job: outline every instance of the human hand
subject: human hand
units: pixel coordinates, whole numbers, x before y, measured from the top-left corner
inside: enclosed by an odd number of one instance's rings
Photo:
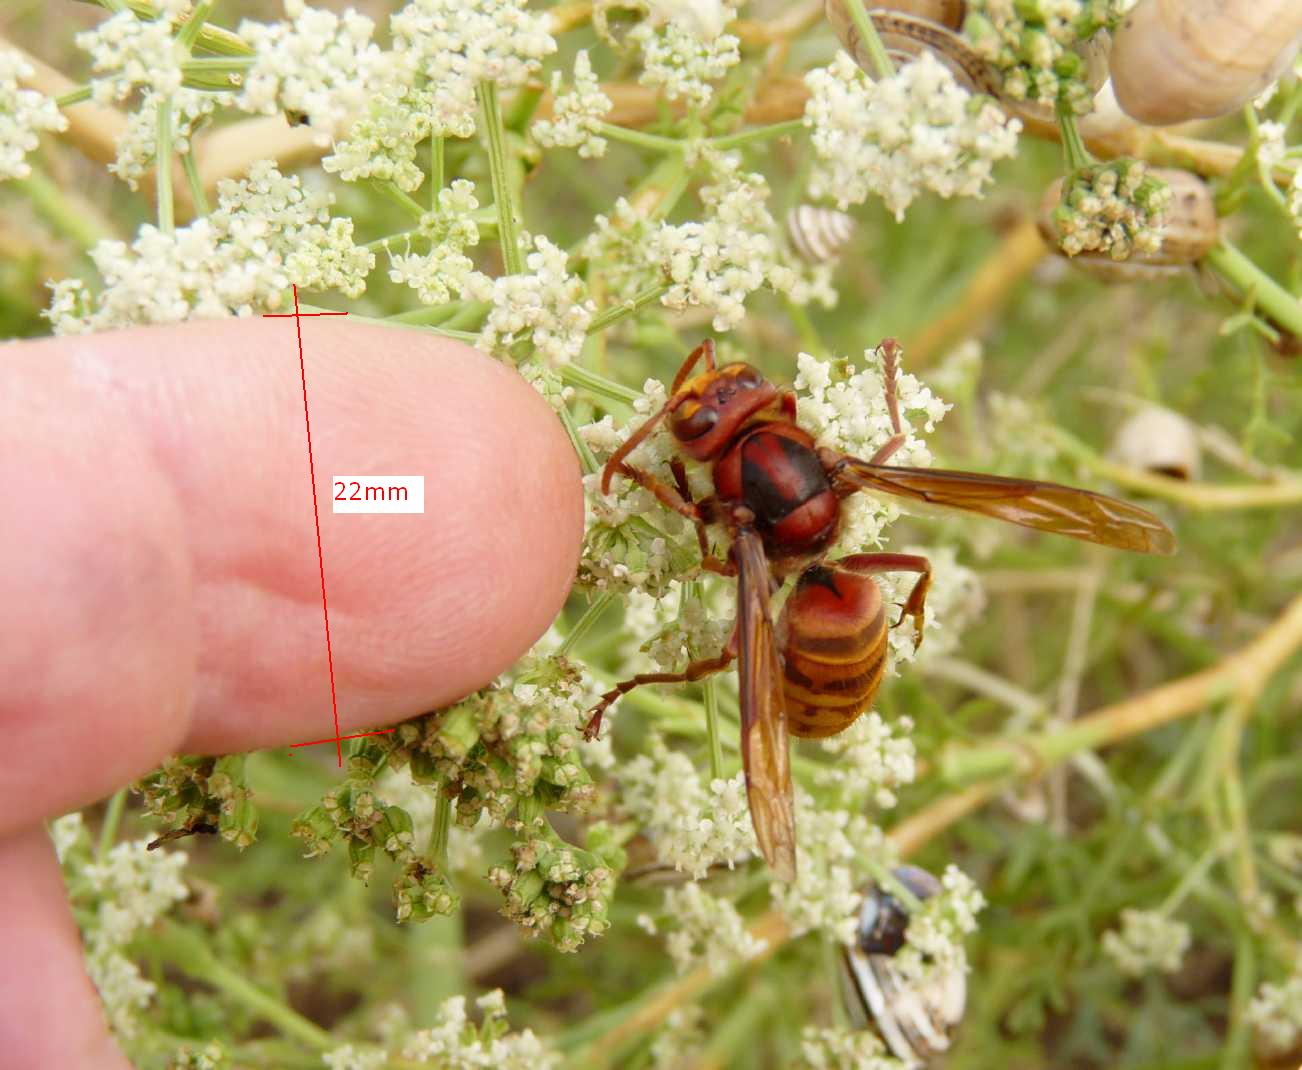
[[[90,803],[146,772],[170,754],[235,752],[330,736],[333,727],[299,367],[289,322],[235,320],[22,343],[6,348],[0,370],[0,724],[6,751],[0,775],[0,1063],[11,1067],[119,1070],[129,1065],[108,1036],[42,820]],[[333,320],[306,319],[302,326],[340,730],[344,734],[416,715],[473,691],[507,667],[549,626],[569,590],[582,533],[581,485],[573,450],[546,403],[508,368],[448,339]],[[331,476],[344,472],[424,475],[424,515],[333,515]]]

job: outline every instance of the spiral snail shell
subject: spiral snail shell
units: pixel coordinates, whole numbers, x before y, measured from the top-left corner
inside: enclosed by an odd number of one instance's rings
[[[898,968],[893,957],[903,945],[909,917],[901,904],[881,888],[873,887],[866,893],[860,911],[855,945],[845,949],[842,961],[843,998],[851,1020],[860,1028],[874,1027],[895,1056],[913,1070],[920,1070],[950,1046],[952,1035],[963,1016],[966,994],[965,973],[956,969],[945,970],[920,988],[907,979]],[[930,898],[941,890],[940,882],[929,872],[909,865],[894,870],[894,876],[920,899]]]
[[[1167,182],[1172,191],[1172,199],[1161,228],[1160,245],[1155,252],[1147,253],[1136,250],[1127,260],[1116,261],[1103,254],[1086,252],[1072,257],[1072,263],[1098,278],[1111,282],[1143,281],[1179,275],[1205,256],[1218,241],[1219,224],[1210,187],[1198,176],[1185,170],[1154,168],[1148,173]],[[1037,225],[1043,238],[1054,249],[1058,248],[1059,236],[1053,221],[1053,214],[1060,201],[1064,180],[1060,178],[1052,183],[1042,198],[1037,218]]]
[[[1201,449],[1195,428],[1185,417],[1169,409],[1150,404],[1129,416],[1118,429],[1110,453],[1118,462],[1127,466],[1184,480],[1198,477],[1201,469]]]
[[[1139,122],[1162,126],[1197,118],[1209,118],[1229,113],[1262,91],[1281,74],[1297,52],[1302,36],[1302,4],[1295,0],[1140,0],[1114,34],[1109,70],[1120,107]]]
[[[910,62],[924,51],[931,51],[950,69],[958,83],[968,91],[997,95],[999,86],[990,69],[959,34],[966,12],[966,4],[960,0],[870,0],[868,13],[891,60],[900,65]],[[841,43],[859,66],[870,74],[875,74],[875,70],[851,17],[845,0],[826,0],[825,10],[828,20]]]
[[[855,224],[853,217],[833,209],[803,203],[789,213],[786,222],[789,238],[793,248],[803,261],[812,265],[827,263],[836,260],[853,235]]]

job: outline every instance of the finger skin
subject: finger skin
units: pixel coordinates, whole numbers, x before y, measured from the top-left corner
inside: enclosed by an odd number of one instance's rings
[[[42,827],[36,826],[0,842],[0,947],[4,948],[0,980],[0,1065],[33,1070],[76,1067],[80,1070],[130,1070],[130,1066],[110,1038],[96,994],[83,968],[81,947],[51,843]]]
[[[225,752],[331,737],[334,731],[300,369],[293,319],[223,321],[50,340],[13,347],[0,367],[0,566],[0,727],[13,760],[0,764],[0,834],[106,795],[173,752]],[[582,495],[577,460],[552,410],[513,370],[453,341],[322,317],[301,322],[339,725],[344,733],[401,720],[455,699],[495,677],[547,629],[569,590],[582,533]],[[417,515],[334,515],[332,475],[424,475],[425,513]]]

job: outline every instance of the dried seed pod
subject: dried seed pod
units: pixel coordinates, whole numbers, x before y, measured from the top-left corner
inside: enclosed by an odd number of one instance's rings
[[[992,71],[959,34],[965,12],[965,3],[949,0],[888,0],[872,4],[869,14],[888,54],[896,65],[906,64],[925,51],[931,51],[950,69],[958,83],[969,92],[998,96],[998,83]],[[844,47],[862,69],[875,76],[876,72],[849,13],[845,0],[826,0],[825,11],[831,26]]]
[[[901,973],[893,956],[902,947],[909,918],[901,904],[879,887],[868,890],[860,910],[858,934],[855,946],[845,949],[842,961],[843,996],[849,1016],[859,1028],[874,1027],[895,1056],[907,1066],[919,1070],[950,1046],[952,1035],[963,1016],[966,993],[965,975],[959,970],[947,970],[933,977],[925,986],[916,986]],[[894,871],[894,875],[921,900],[937,894],[942,887],[933,875],[916,867],[904,866]]]
[[[1081,253],[1071,258],[1072,263],[1096,277],[1113,282],[1141,281],[1176,276],[1203,258],[1218,241],[1219,224],[1210,187],[1198,176],[1183,170],[1154,168],[1148,174],[1166,182],[1173,193],[1160,229],[1160,244],[1154,252],[1135,250],[1127,260],[1117,261],[1102,253]],[[1042,237],[1056,250],[1059,246],[1059,236],[1054,221],[1054,213],[1060,203],[1064,179],[1058,178],[1046,191],[1041,201],[1037,222]]]
[[[789,213],[786,223],[791,245],[802,259],[812,265],[827,263],[836,260],[853,235],[855,224],[853,217],[837,210],[802,203]]]
[[[1172,410],[1157,406],[1148,406],[1136,412],[1126,419],[1118,430],[1110,452],[1114,459],[1127,466],[1184,480],[1197,478],[1201,470],[1201,451],[1196,430],[1189,420]]]
[[[1114,37],[1109,67],[1117,99],[1124,112],[1147,125],[1163,125],[1227,114],[1264,90],[1292,60],[1302,39],[1302,4],[1295,0],[1142,0],[1126,16]]]

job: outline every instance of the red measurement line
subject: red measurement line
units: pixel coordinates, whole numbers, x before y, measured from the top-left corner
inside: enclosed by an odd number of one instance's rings
[[[347,740],[389,733],[395,731],[395,728],[387,728],[387,729],[375,731],[340,737],[335,737],[302,743],[291,744],[291,748],[301,747],[331,742],[339,743],[342,740]]]
[[[349,313],[345,311],[322,311],[324,312],[302,313],[270,314],[263,314],[263,318],[298,318],[318,316],[345,316]]]
[[[307,394],[305,366],[301,333],[301,314],[299,310],[296,284],[293,289],[295,319],[306,427],[309,465],[321,587],[332,709],[339,767],[342,768],[342,749],[338,717],[336,688],[333,667],[333,661],[319,516]],[[268,314],[269,318],[288,318],[288,314]],[[306,315],[346,315],[346,313],[310,313]]]

